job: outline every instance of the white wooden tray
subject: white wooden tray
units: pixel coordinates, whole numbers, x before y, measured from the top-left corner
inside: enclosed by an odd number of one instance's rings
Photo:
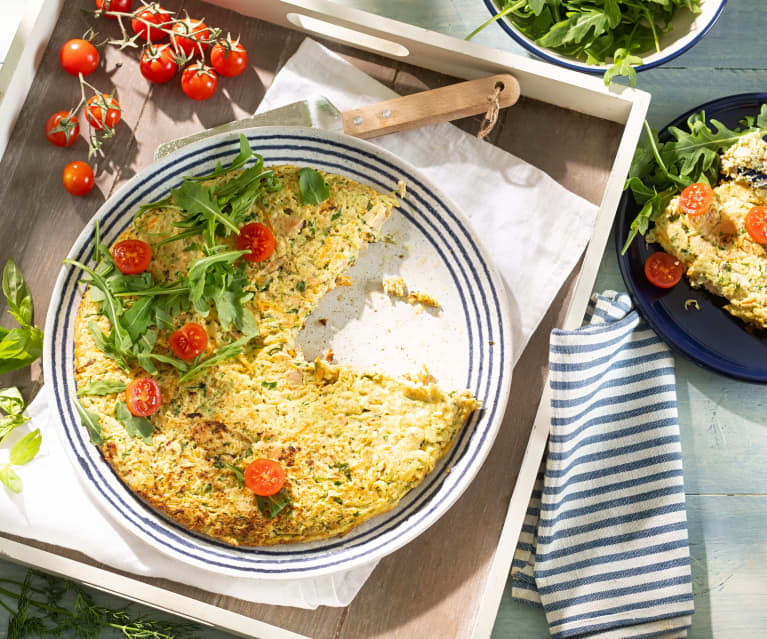
[[[516,432],[499,437],[495,447],[526,446],[524,455],[508,461],[491,456],[473,489],[452,510],[472,507],[466,501],[483,499],[487,527],[482,534],[475,572],[456,573],[444,567],[445,578],[464,582],[442,589],[439,601],[409,597],[400,567],[418,558],[445,554],[438,546],[455,522],[449,520],[384,561],[356,601],[339,618],[322,611],[280,615],[282,609],[248,604],[189,590],[169,582],[155,582],[91,565],[83,557],[72,557],[61,549],[40,548],[27,540],[0,537],[0,556],[87,583],[91,586],[241,635],[274,638],[299,636],[256,619],[264,619],[313,636],[420,637],[427,627],[439,636],[490,637],[533,484],[547,441],[549,396],[545,382],[546,331],[554,324],[567,329],[579,326],[590,296],[624,182],[650,100],[649,94],[623,87],[606,89],[601,80],[515,55],[486,48],[322,0],[213,0],[214,4],[293,30],[341,43],[388,58],[393,69],[402,69],[402,90],[420,88],[420,80],[409,77],[408,64],[457,78],[470,78],[507,71],[518,77],[523,98],[495,137],[496,143],[546,170],[567,187],[600,205],[593,235],[576,276],[568,285],[514,373],[518,390],[543,389],[542,398],[515,397],[513,386],[509,405],[520,414],[511,426]],[[46,20],[26,20],[27,30],[18,36],[0,76],[0,89],[8,89],[0,102],[0,149],[5,146],[31,83],[31,75],[51,34],[63,0],[47,0],[42,6]],[[408,604],[408,618],[400,627],[386,626],[383,602],[396,595]],[[610,138],[616,143],[602,152],[599,140]],[[342,618],[337,635],[324,633]],[[509,470],[497,479],[487,473]]]

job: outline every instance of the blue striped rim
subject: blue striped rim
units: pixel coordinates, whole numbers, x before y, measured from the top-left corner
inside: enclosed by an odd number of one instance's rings
[[[462,220],[426,185],[405,167],[385,159],[386,154],[331,140],[321,140],[302,131],[303,135],[291,134],[250,134],[249,138],[267,158],[268,162],[309,163],[356,176],[382,190],[392,190],[400,177],[408,180],[410,201],[416,200],[421,207],[416,217],[400,211],[429,241],[443,259],[458,290],[464,310],[471,346],[467,386],[471,387],[487,407],[484,415],[475,417],[461,433],[447,459],[446,464],[460,463],[469,479],[477,469],[472,463],[487,452],[487,438],[497,427],[493,423],[504,400],[501,395],[509,380],[504,363],[507,336],[503,313],[491,271]],[[412,527],[453,502],[468,482],[453,482],[445,494],[439,495],[445,478],[436,472],[425,482],[419,496],[389,519],[365,531],[358,539],[330,542],[317,547],[286,553],[255,549],[235,549],[206,538],[198,537],[165,520],[160,522],[142,515],[148,508],[129,492],[134,503],[130,504],[111,486],[107,487],[96,480],[99,470],[87,457],[88,445],[79,427],[68,398],[70,385],[67,356],[72,347],[68,339],[60,339],[58,368],[53,367],[55,396],[60,413],[67,418],[65,431],[80,466],[93,486],[114,509],[158,544],[174,543],[168,549],[201,563],[233,570],[267,574],[308,571],[306,567],[289,567],[285,565],[316,561],[317,555],[340,549],[335,555],[340,558],[309,571],[344,565],[359,559],[365,563],[388,543],[392,551]],[[229,149],[214,154],[210,152],[234,144],[231,138],[223,142],[210,142],[194,152],[173,155],[174,162],[137,176],[101,214],[105,238],[118,235],[129,223],[127,212],[161,185],[203,163],[209,163],[232,154]],[[64,322],[60,325],[61,313],[56,315],[51,335],[69,335],[76,296],[73,270],[67,269],[56,288],[69,294]],[[461,281],[491,284],[484,289],[491,293],[491,301],[484,295],[477,301],[474,286],[465,285],[471,304],[467,303]],[[486,363],[482,345],[492,340],[501,348],[487,353],[490,362]],[[326,156],[351,161],[367,170],[361,171],[330,160]],[[275,154],[287,150],[314,154],[309,158]],[[225,563],[199,557],[201,545],[208,556],[229,560]],[[84,259],[88,241],[83,241],[76,258]],[[376,546],[375,540],[389,531],[393,537]],[[452,260],[448,260],[438,241],[449,247]],[[279,566],[274,568],[256,567],[260,562]],[[245,558],[246,566],[232,565]],[[479,360],[476,372],[472,367],[477,356]],[[126,221],[119,228],[117,220],[124,217]],[[463,280],[458,279],[454,266],[460,271]],[[349,552],[360,546],[363,553]],[[215,552],[213,548],[226,549],[225,553]],[[480,345],[474,353],[474,339]],[[304,144],[287,144],[287,140]]]
[[[495,21],[510,37],[529,52],[546,61],[571,70],[597,75],[603,75],[607,67],[590,65],[573,60],[568,62],[547,53],[547,49],[540,47],[517,30],[508,19],[502,18]],[[721,15],[728,0],[719,0],[720,4],[709,21],[703,26],[695,37],[678,49],[672,50],[664,57],[645,64],[634,66],[635,70],[639,72],[655,68],[668,62],[685,53],[694,46],[709,32]],[[497,16],[499,11],[492,0],[483,0],[486,7],[492,16]]]

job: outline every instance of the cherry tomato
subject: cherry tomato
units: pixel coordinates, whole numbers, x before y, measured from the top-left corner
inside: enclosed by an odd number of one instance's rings
[[[269,228],[265,225],[260,223],[249,223],[240,228],[240,232],[236,240],[236,245],[238,250],[250,250],[250,253],[243,255],[244,259],[250,262],[261,262],[269,258],[274,251],[276,242],[273,234]]]
[[[125,392],[125,399],[128,409],[134,416],[147,417],[157,412],[162,404],[162,399],[160,387],[154,379],[150,377],[141,377],[130,382]]]
[[[218,82],[217,75],[213,69],[202,62],[197,62],[187,67],[182,73],[181,84],[183,92],[189,97],[195,100],[205,100],[211,97],[215,93]]]
[[[89,124],[99,131],[105,128],[114,128],[121,119],[121,108],[119,104],[112,96],[105,94],[93,95],[87,102],[86,115]]]
[[[169,45],[165,44],[154,48],[151,53],[147,47],[143,49],[140,61],[140,70],[142,75],[148,80],[153,83],[164,83],[169,81],[175,74],[178,68],[173,52]]]
[[[203,53],[206,51],[209,45],[206,43],[199,43],[199,47],[197,40],[205,40],[210,39],[210,32],[203,21],[187,17],[182,21],[174,23],[172,27],[171,43],[178,52],[182,52],[188,56],[193,56],[200,53],[200,47]],[[185,37],[190,35],[195,38]]]
[[[242,45],[237,42],[233,43],[226,41],[217,43],[211,48],[210,58],[211,64],[220,75],[226,77],[233,77],[239,75],[247,68],[248,60],[248,56],[246,51]]]
[[[755,206],[748,212],[745,222],[746,228],[749,234],[754,241],[761,244],[767,244],[767,208],[760,206]]]
[[[270,496],[278,493],[284,487],[286,476],[284,470],[278,462],[264,458],[258,458],[252,462],[245,468],[244,475],[245,485],[257,495],[262,496]]]
[[[681,279],[684,269],[682,262],[673,256],[661,251],[653,254],[646,261],[644,267],[645,274],[648,280],[654,285],[661,288],[670,288],[677,284]]]
[[[185,360],[192,359],[205,351],[208,341],[208,337],[204,328],[197,323],[189,322],[180,329],[176,330],[170,335],[168,343],[171,350],[178,357]]]
[[[72,39],[63,44],[59,53],[60,63],[63,69],[71,75],[76,76],[81,72],[85,77],[95,71],[99,63],[99,54],[96,48],[91,42],[81,39]]]
[[[131,11],[133,0],[95,0],[95,2],[98,10],[103,8],[104,11],[123,12],[127,13]],[[117,19],[116,15],[110,15],[106,17],[113,19]]]
[[[112,247],[112,255],[115,264],[120,271],[125,274],[138,274],[144,272],[150,264],[152,256],[151,247],[145,242],[135,239],[129,239],[118,242]]]
[[[682,192],[679,199],[679,208],[689,216],[698,216],[703,215],[708,212],[713,201],[713,191],[710,185],[703,183],[695,183],[685,188]]]
[[[67,147],[73,145],[79,134],[79,122],[77,117],[65,111],[61,111],[53,114],[48,120],[45,126],[46,136],[49,141],[53,144],[60,147]]]
[[[85,195],[91,191],[94,185],[94,176],[93,171],[87,163],[80,161],[75,161],[66,165],[62,175],[62,179],[64,186],[69,193],[76,196],[81,196]]]
[[[167,28],[171,19],[170,15],[160,6],[156,4],[151,4],[136,14],[136,18],[132,19],[131,24],[134,31],[142,40],[150,40],[154,43],[162,41],[166,37],[166,33],[160,29],[147,25],[146,22],[162,27]]]

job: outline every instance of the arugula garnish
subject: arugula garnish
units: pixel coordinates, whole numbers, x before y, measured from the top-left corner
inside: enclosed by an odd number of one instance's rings
[[[77,411],[81,419],[81,423],[88,430],[91,443],[97,446],[103,444],[102,428],[99,415],[86,409],[78,398],[73,395],[73,400]]]
[[[290,497],[286,489],[282,488],[277,494],[270,496],[257,496],[257,504],[260,511],[266,518],[270,519],[275,517],[291,503]]]
[[[257,336],[255,335],[247,335],[231,343],[221,347],[207,358],[199,362],[178,378],[178,382],[183,383],[196,376],[206,369],[219,363],[225,360],[236,356],[241,353],[244,346]]]
[[[13,259],[9,259],[4,268],[2,279],[2,289],[8,305],[8,310],[19,325],[19,328],[8,329],[0,326],[0,374],[22,368],[30,364],[40,357],[42,349],[43,332],[34,325],[34,312],[31,292],[21,273]]]
[[[145,417],[141,417],[133,415],[128,408],[124,400],[117,401],[115,412],[115,418],[123,424],[129,436],[134,437],[139,437],[148,445],[152,445],[152,435],[154,431],[154,426],[150,420]]]
[[[507,17],[517,29],[540,46],[550,49],[562,55],[596,65],[613,61],[603,77],[606,85],[616,76],[627,76],[632,87],[636,82],[636,72],[632,65],[641,64],[640,54],[660,50],[659,34],[670,30],[672,21],[679,10],[686,9],[695,14],[700,13],[700,0],[605,0],[601,3],[589,0],[496,0],[499,13],[481,25],[466,37],[467,40],[496,20]]]
[[[304,205],[309,204],[319,204],[329,198],[330,194],[330,189],[319,172],[312,168],[305,167],[299,170],[299,187],[301,200]]]
[[[244,484],[244,472],[242,469],[227,462],[223,462],[224,466],[226,466],[234,475],[239,487],[242,488]]]
[[[116,380],[95,380],[90,382],[82,388],[78,390],[78,396],[93,396],[91,395],[101,396],[118,393],[125,391],[127,386],[124,382]]]
[[[767,104],[763,104],[758,115],[745,118],[734,130],[713,119],[707,122],[704,110],[690,116],[686,123],[686,130],[676,127],[668,127],[669,139],[664,142],[660,141],[656,132],[645,122],[646,135],[637,147],[624,189],[630,189],[636,202],[642,207],[632,223],[628,237],[622,251],[626,252],[637,234],[643,235],[648,229],[650,222],[662,214],[672,198],[688,185],[699,182],[716,184],[719,176],[720,164],[720,153],[731,147],[744,135],[758,131],[762,135],[767,134]]]

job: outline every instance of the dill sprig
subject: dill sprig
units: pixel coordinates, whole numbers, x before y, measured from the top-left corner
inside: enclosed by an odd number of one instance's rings
[[[6,639],[30,639],[34,637],[58,637],[67,632],[76,639],[96,639],[105,630],[118,630],[125,639],[188,639],[194,636],[194,624],[153,618],[145,615],[132,616],[127,608],[115,609],[97,605],[90,594],[81,586],[71,581],[60,579],[35,571],[29,571],[23,581],[0,578],[0,605],[10,613]]]

